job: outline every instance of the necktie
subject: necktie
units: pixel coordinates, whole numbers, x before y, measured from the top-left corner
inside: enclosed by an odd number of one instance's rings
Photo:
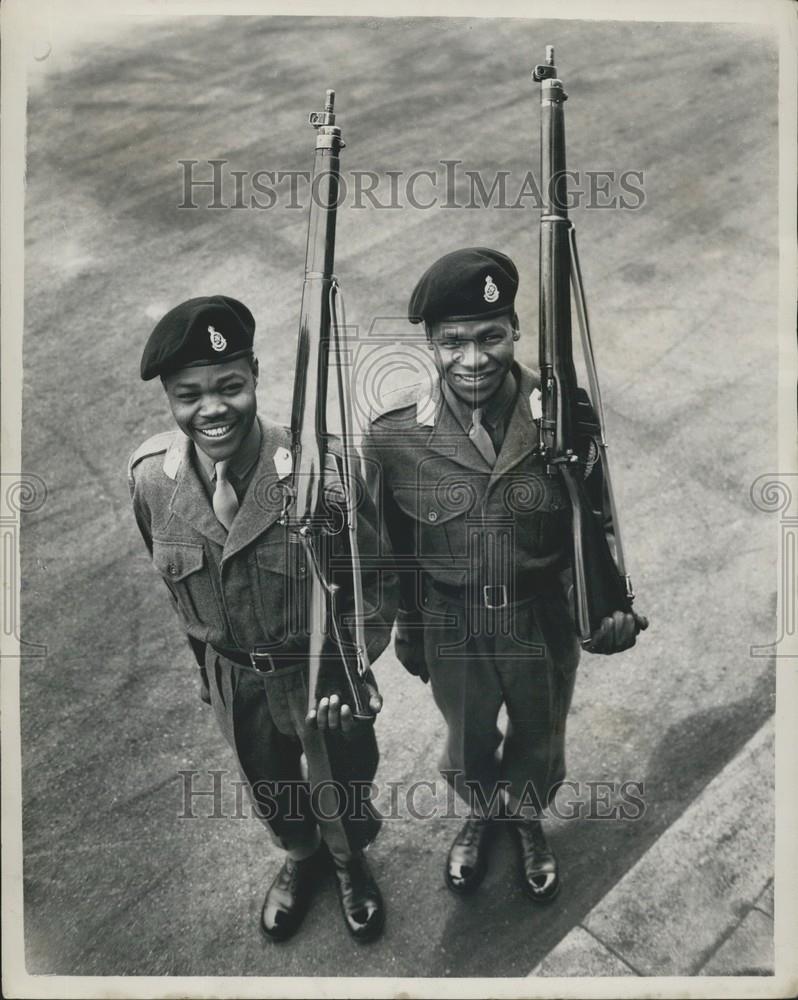
[[[215,514],[220,523],[229,531],[239,507],[238,499],[234,489],[227,476],[228,460],[217,462],[215,468],[215,475],[216,483],[212,499],[212,503]]]
[[[477,408],[473,410],[472,420],[472,424],[469,430],[469,437],[474,444],[490,466],[494,466],[496,461],[496,452],[492,441],[487,429],[482,422],[482,408]]]

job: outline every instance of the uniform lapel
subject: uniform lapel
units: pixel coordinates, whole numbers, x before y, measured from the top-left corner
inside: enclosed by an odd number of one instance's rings
[[[519,389],[502,446],[492,471],[489,489],[501,477],[528,455],[537,447],[539,440],[539,432],[531,414],[529,398],[534,388],[539,387],[539,378],[534,372],[519,364],[516,369],[516,374],[519,380]]]
[[[188,436],[178,432],[164,459],[164,470],[170,477],[176,479],[176,486],[170,502],[171,511],[197,531],[214,541],[221,546],[225,544],[227,533],[216,517],[209,499],[196,470],[192,458],[193,444]]]
[[[439,389],[437,409],[432,429],[427,440],[427,446],[445,457],[467,468],[481,472],[490,471],[491,467],[468,436],[457,417],[446,403]]]
[[[252,542],[278,519],[283,509],[284,490],[279,485],[283,481],[287,484],[291,481],[287,475],[281,480],[274,462],[275,454],[280,448],[287,449],[290,444],[290,437],[287,431],[279,425],[261,419],[261,448],[254,474],[225,541],[222,559],[223,563]]]

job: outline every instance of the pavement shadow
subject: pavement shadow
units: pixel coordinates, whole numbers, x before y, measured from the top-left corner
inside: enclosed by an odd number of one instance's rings
[[[588,913],[684,811],[774,711],[775,669],[770,663],[751,697],[691,715],[666,730],[652,751],[645,768],[644,814],[634,821],[593,819],[576,822],[562,821],[551,827],[550,841],[560,860],[563,873],[563,890],[552,904],[537,906],[523,897],[518,877],[519,864],[510,831],[504,831],[494,844],[489,875],[473,898],[454,901],[442,932],[439,950],[426,976],[488,976],[500,969],[503,976],[524,976]]]

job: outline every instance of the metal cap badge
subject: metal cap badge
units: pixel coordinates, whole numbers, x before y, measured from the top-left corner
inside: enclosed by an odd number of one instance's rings
[[[486,302],[493,303],[497,301],[499,297],[499,290],[492,278],[489,274],[485,280],[485,286],[483,296]]]
[[[242,303],[228,296],[215,295],[190,299],[173,308],[161,319],[152,332],[144,349],[141,362],[141,377],[145,380],[190,366],[219,364],[251,353],[254,337],[255,321],[249,309]]]
[[[218,331],[212,326],[208,326],[208,332],[210,335],[210,340],[211,346],[215,351],[220,352],[224,351],[227,346],[227,342],[222,333]]]

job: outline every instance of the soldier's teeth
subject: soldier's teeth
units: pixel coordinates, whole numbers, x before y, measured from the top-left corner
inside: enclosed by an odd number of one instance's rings
[[[225,425],[223,427],[200,429],[201,433],[210,437],[220,437],[228,433],[232,425]]]

